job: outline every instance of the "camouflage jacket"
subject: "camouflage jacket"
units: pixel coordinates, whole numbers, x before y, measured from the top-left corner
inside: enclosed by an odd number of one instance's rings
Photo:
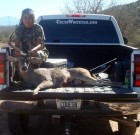
[[[18,25],[15,30],[15,40],[19,41],[20,46],[19,44],[19,46],[22,50],[24,53],[28,53],[28,51],[36,46],[37,46],[37,38],[40,37],[43,39],[45,39],[43,28],[38,24],[34,24],[32,28],[28,29],[23,26],[25,25]]]

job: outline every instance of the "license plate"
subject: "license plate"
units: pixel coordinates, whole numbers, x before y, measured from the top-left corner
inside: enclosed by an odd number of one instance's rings
[[[81,107],[81,99],[71,100],[66,100],[56,99],[56,101],[57,109],[64,110],[79,110]]]

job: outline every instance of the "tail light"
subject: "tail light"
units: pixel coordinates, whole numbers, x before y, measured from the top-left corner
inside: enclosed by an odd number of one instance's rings
[[[6,53],[0,53],[0,84],[5,84],[6,82]]]
[[[85,17],[87,15],[81,14],[69,14],[65,16],[69,17]]]
[[[140,55],[134,55],[134,86],[136,87],[140,87]]]

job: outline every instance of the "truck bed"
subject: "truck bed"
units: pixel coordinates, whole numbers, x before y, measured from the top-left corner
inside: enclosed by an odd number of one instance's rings
[[[120,101],[118,102],[125,101],[134,101],[138,100],[138,94],[130,89],[126,88],[120,88],[108,86],[101,87],[97,86],[93,87],[68,87],[64,88],[46,89],[44,90],[39,92],[39,94],[34,96],[32,94],[32,90],[30,89],[25,88],[21,87],[17,87],[13,86],[15,87],[10,87],[0,91],[0,99],[3,100],[10,100],[27,101],[31,101],[49,99],[57,99],[55,98],[64,99],[68,99],[66,100],[75,99],[89,100],[102,101],[104,102],[109,101]]]

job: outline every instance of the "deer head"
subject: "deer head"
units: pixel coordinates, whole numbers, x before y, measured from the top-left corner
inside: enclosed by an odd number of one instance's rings
[[[32,67],[29,65],[38,64],[39,68],[42,62],[42,59],[37,57],[32,57],[31,58],[30,53],[26,54],[22,53],[19,57],[15,57],[15,58],[11,56],[8,57],[8,60],[12,62],[20,61],[19,62],[19,68],[23,70],[21,71],[27,71],[29,67],[29,66]],[[8,42],[10,47],[14,49],[14,50],[18,52],[23,52],[12,43],[15,42],[15,39],[13,39],[13,34],[15,33],[11,33],[10,37],[9,38],[9,42]],[[41,43],[42,39],[40,38],[38,38],[38,42]],[[31,44],[29,41],[28,45],[29,43],[30,49],[31,51]]]
[[[27,71],[30,63],[30,58],[29,54],[23,54],[18,57],[8,56],[7,59],[8,61],[12,62],[16,63],[14,62],[19,62],[19,66],[20,70],[25,71]],[[15,32],[11,33],[11,35],[10,35],[8,43],[10,47],[16,51],[20,52],[22,51],[13,44],[13,43],[15,40],[13,38],[13,33]]]

